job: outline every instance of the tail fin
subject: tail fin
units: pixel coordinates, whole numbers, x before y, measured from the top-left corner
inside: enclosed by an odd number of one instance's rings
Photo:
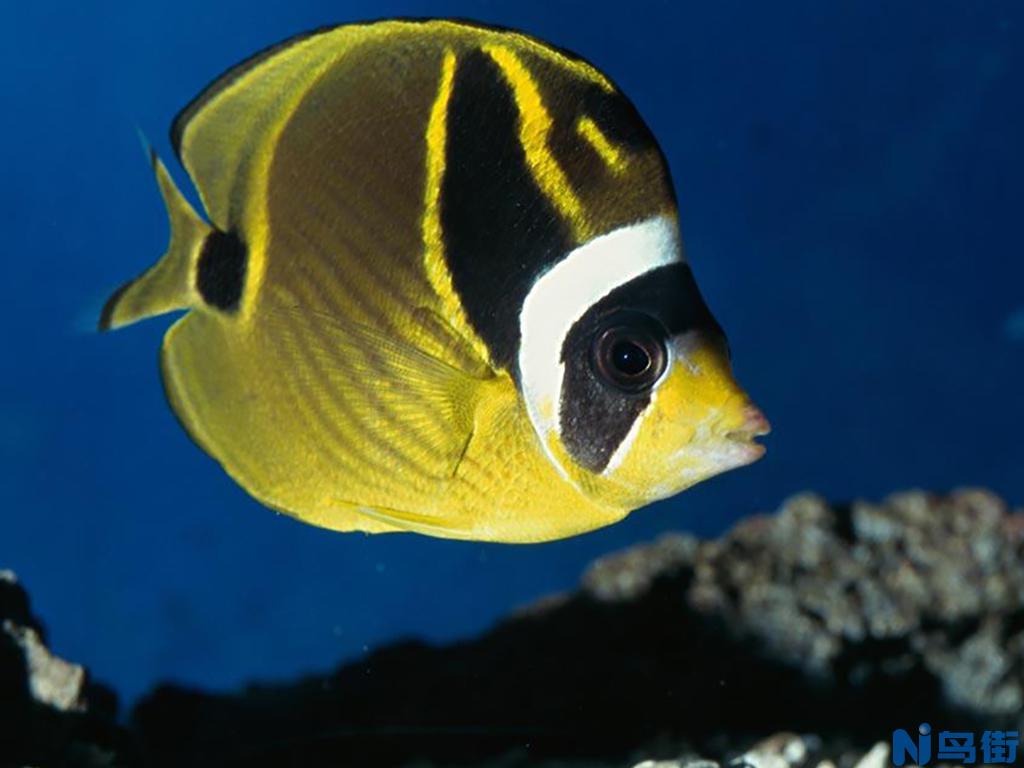
[[[105,304],[97,326],[101,331],[121,327],[145,318],[192,306],[198,298],[194,278],[197,262],[204,242],[212,228],[200,218],[176,186],[164,165],[151,148],[149,154],[154,173],[167,209],[170,225],[170,241],[166,252],[158,262],[140,276],[118,288]]]

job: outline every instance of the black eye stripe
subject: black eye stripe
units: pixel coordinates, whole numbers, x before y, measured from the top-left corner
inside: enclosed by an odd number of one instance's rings
[[[615,289],[590,308],[573,326],[563,342],[561,353],[564,371],[560,402],[559,424],[562,441],[577,463],[595,473],[602,472],[638,417],[650,403],[649,388],[630,393],[610,386],[595,373],[592,355],[595,335],[607,328],[623,310],[651,317],[660,325],[663,340],[697,328],[711,335],[721,335],[721,330],[708,310],[697,288],[688,264],[676,263],[655,269]]]

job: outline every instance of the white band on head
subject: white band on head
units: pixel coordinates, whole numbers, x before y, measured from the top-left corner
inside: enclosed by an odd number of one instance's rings
[[[616,288],[656,268],[684,261],[675,216],[659,216],[603,234],[576,248],[537,279],[524,301],[520,315],[521,338],[518,359],[520,382],[530,418],[546,453],[563,476],[568,475],[548,447],[548,436],[552,430],[559,431],[559,409],[564,370],[561,355],[564,340],[574,325],[587,310]]]

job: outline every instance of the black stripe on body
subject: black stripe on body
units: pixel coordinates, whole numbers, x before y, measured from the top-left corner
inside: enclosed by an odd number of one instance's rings
[[[625,147],[632,152],[652,151],[657,153],[664,176],[664,191],[674,209],[677,205],[676,195],[667,160],[661,147],[647,124],[632,101],[617,89],[612,92],[608,92],[596,85],[590,85],[583,98],[583,113],[593,121],[603,134],[613,145]]]
[[[447,265],[468,319],[488,347],[496,364],[511,369],[520,342],[519,312],[529,290],[539,273],[562,258],[573,246],[567,226],[533,179],[518,135],[520,118],[514,97],[497,64],[483,51],[475,51],[458,60],[447,115],[446,168],[440,192],[440,210]]]
[[[595,84],[588,86],[583,96],[582,113],[592,119],[602,133],[612,144],[624,146],[633,151],[646,150],[659,147],[652,133],[631,101],[618,90],[610,92]]]
[[[615,289],[590,308],[573,326],[567,335],[562,348],[562,361],[565,367],[560,402],[560,425],[561,439],[569,452],[580,465],[596,473],[603,471],[637,418],[650,403],[650,394],[628,394],[614,388],[598,377],[591,362],[593,340],[609,317],[620,311],[630,311],[650,315],[665,329],[667,339],[696,329],[721,336],[722,332],[705,304],[688,265],[677,263],[657,268]]]
[[[213,230],[203,243],[196,268],[196,287],[205,303],[225,311],[233,311],[237,309],[243,292],[248,256],[246,246],[236,234]]]
[[[583,196],[588,214],[594,222],[600,222],[600,231],[606,231],[644,219],[675,206],[676,202],[667,162],[653,134],[632,102],[619,89],[609,91],[597,84],[565,79],[560,71],[545,75],[541,69],[540,82],[545,105],[553,120],[548,142],[550,149],[572,185]],[[579,129],[583,120],[591,122],[624,162],[614,170]]]

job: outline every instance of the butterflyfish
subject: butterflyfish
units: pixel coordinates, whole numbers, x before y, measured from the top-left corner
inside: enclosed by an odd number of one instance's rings
[[[185,310],[164,336],[159,362],[168,401],[189,435],[259,502],[303,521],[337,531],[412,531],[439,537],[531,543],[570,536],[619,521],[631,511],[762,456],[767,422],[733,378],[726,339],[700,294],[680,240],[675,193],[664,156],[638,111],[609,78],[583,59],[519,32],[448,20],[389,20],[324,29],[288,40],[230,69],[202,92],[172,121],[171,144],[198,192],[205,216],[193,209],[155,153],[151,163],[170,218],[170,245],[157,264],[116,291],[104,307],[98,326],[111,330],[166,311]]]

